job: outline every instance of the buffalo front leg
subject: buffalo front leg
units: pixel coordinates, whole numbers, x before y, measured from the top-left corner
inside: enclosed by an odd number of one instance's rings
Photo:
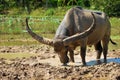
[[[98,43],[94,45],[97,55],[96,60],[97,64],[100,64],[101,63],[100,59],[102,51],[102,48],[100,40]]]
[[[69,52],[70,59],[72,62],[76,62],[74,60],[74,51],[70,49]]]
[[[82,63],[84,67],[86,64],[85,55],[86,57],[86,46],[81,46],[81,50],[80,55],[82,59]]]

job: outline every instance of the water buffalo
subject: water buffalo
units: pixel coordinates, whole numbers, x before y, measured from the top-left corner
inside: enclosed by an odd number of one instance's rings
[[[70,56],[70,59],[73,63],[74,61],[74,49],[78,46],[80,46],[81,51],[80,53],[82,60],[83,65],[86,65],[85,57],[86,55],[86,49],[87,45],[94,45],[95,49],[97,52],[97,62],[99,65],[100,61],[100,57],[103,50],[104,60],[105,64],[107,62],[106,58],[108,51],[108,44],[110,40],[112,43],[113,43],[111,39],[110,39],[111,27],[110,23],[105,13],[103,12],[99,12],[91,11],[83,9],[80,7],[74,7],[70,9],[69,9],[66,14],[64,18],[60,24],[56,32],[54,39],[49,39],[39,36],[35,33],[30,30],[28,23],[28,18],[26,18],[26,28],[29,34],[35,39],[41,43],[52,46],[57,53],[58,53],[61,63],[66,64],[69,62],[69,58]],[[69,57],[68,57],[68,53],[69,51]],[[102,46],[101,44],[102,41]]]

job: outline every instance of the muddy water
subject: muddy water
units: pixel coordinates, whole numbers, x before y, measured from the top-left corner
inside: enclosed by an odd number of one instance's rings
[[[94,65],[96,64],[95,60],[96,56],[95,51],[91,50],[92,51],[87,51],[87,55],[86,58],[88,66],[81,66],[81,60],[78,49],[75,52],[75,63],[69,63],[68,66],[61,66],[61,64],[59,60],[58,55],[54,52],[52,48],[47,46],[41,45],[43,46],[37,46],[33,45],[31,46],[13,46],[5,47],[1,46],[0,49],[0,53],[10,54],[11,53],[15,53],[15,54],[19,53],[23,53],[27,54],[28,53],[37,54],[37,56],[32,56],[28,58],[23,57],[22,59],[17,58],[8,60],[3,58],[0,59],[0,79],[3,80],[120,80],[120,49],[111,51],[109,51],[108,59],[108,63],[106,64]],[[102,56],[101,60],[101,62],[103,58]]]

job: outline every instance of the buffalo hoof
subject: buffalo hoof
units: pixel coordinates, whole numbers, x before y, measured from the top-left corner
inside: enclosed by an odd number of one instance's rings
[[[107,62],[107,60],[104,60],[105,65]]]
[[[86,63],[81,66],[84,67],[88,65]]]
[[[68,66],[67,63],[63,63],[62,66]]]
[[[96,64],[97,65],[103,64],[102,63],[99,59]]]

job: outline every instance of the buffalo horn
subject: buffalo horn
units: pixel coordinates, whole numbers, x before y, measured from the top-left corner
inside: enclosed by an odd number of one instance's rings
[[[30,28],[28,24],[28,18],[26,18],[26,29],[31,36],[36,40],[41,43],[48,45],[53,46],[53,40],[42,37],[33,32]]]

